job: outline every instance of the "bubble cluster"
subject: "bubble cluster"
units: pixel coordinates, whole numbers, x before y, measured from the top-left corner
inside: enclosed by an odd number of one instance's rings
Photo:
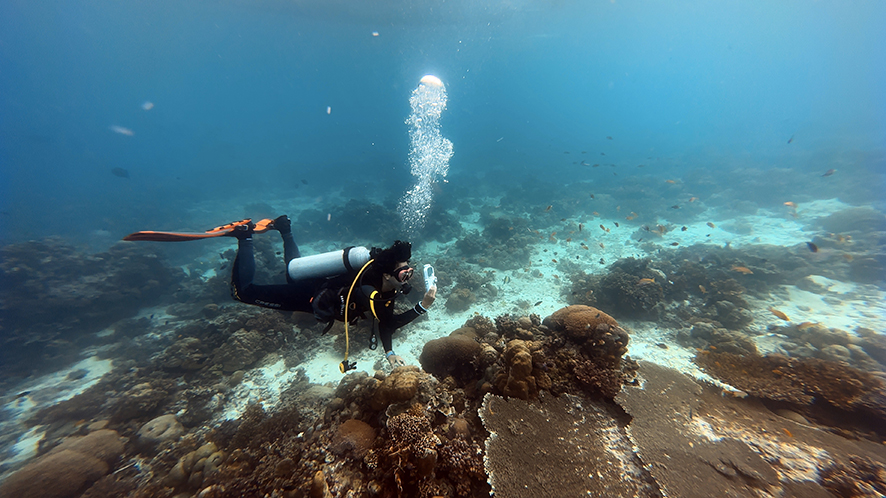
[[[407,237],[413,238],[424,225],[434,197],[434,184],[438,177],[444,178],[448,172],[449,160],[453,153],[453,144],[441,136],[439,120],[442,113],[446,109],[447,96],[445,88],[441,80],[431,75],[426,75],[421,80],[418,86],[411,94],[410,103],[412,111],[405,123],[409,126],[410,146],[409,160],[412,174],[417,178],[415,185],[405,193],[399,204],[399,211]]]

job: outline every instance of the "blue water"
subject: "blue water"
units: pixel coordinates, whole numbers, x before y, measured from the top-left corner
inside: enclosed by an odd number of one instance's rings
[[[616,191],[626,179],[639,174],[672,178],[702,168],[715,176],[745,167],[790,169],[801,189],[837,163],[844,178],[835,191],[816,192],[816,197],[853,197],[856,203],[877,203],[886,162],[886,2],[696,2],[487,2],[127,1],[76,2],[7,0],[0,4],[0,239],[3,243],[54,234],[85,243],[95,229],[110,232],[109,243],[136,229],[182,227],[181,217],[197,203],[321,196],[345,182],[371,182],[367,196],[396,199],[410,186],[406,125],[409,94],[423,74],[437,74],[447,86],[450,104],[443,118],[443,133],[455,146],[448,189],[479,182],[495,188],[537,179],[566,186],[575,181],[593,181],[600,191]],[[243,210],[218,211],[218,224],[240,217]],[[581,162],[617,164],[617,173],[588,167]],[[133,136],[112,132],[112,125],[131,129]],[[130,178],[112,175],[112,168],[125,168]]]

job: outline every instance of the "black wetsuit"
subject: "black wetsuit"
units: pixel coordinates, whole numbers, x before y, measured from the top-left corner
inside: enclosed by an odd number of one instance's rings
[[[295,311],[313,313],[311,301],[321,286],[328,282],[328,278],[318,278],[293,281],[286,270],[287,284],[265,285],[254,285],[255,267],[253,241],[251,237],[239,239],[237,256],[234,263],[232,273],[232,295],[235,299],[244,303],[284,311]],[[399,328],[411,322],[424,312],[418,305],[401,314],[394,314],[394,303],[400,292],[394,291],[382,293],[370,285],[362,285],[355,288],[351,296],[352,309],[348,313],[348,319],[372,316],[371,300],[374,305],[376,315],[379,321],[379,335],[385,352],[392,351],[392,334]],[[291,260],[301,256],[291,232],[281,233],[284,245],[284,258],[287,269]],[[341,278],[342,285],[349,285],[356,276],[356,272]]]

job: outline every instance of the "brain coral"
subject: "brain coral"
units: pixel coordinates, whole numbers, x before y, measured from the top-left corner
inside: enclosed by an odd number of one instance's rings
[[[562,308],[544,320],[544,324],[553,330],[565,332],[568,338],[582,346],[583,350],[590,358],[611,365],[617,365],[622,355],[626,352],[629,339],[627,332],[620,326],[616,320],[607,314],[593,307],[582,305],[573,305]]]
[[[373,409],[379,410],[384,408],[391,404],[409,400],[418,393],[420,372],[418,368],[413,366],[397,367],[383,382],[378,385],[371,399],[370,404]]]
[[[424,346],[419,360],[424,370],[440,378],[444,378],[450,375],[461,381],[471,378],[475,372],[475,359],[482,349],[481,345],[469,335],[455,334],[463,329],[458,329],[452,335],[428,341]]]
[[[340,453],[344,453],[348,450],[352,450],[355,457],[362,458],[373,445],[376,437],[376,430],[366,423],[356,419],[349,419],[340,425],[337,430],[333,439],[334,448]]]

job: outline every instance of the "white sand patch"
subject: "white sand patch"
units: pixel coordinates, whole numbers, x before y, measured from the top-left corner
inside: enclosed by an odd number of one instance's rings
[[[21,434],[13,445],[3,455],[3,459],[11,463],[23,461],[35,456],[44,433],[40,426],[27,430],[24,423],[40,409],[72,398],[92,386],[105,374],[111,370],[112,361],[92,356],[62,370],[33,379],[28,380],[18,385],[4,397],[2,408],[5,413],[0,424],[0,435],[12,432]]]
[[[260,404],[264,410],[273,410],[279,404],[281,392],[288,388],[297,374],[297,368],[287,368],[283,357],[268,365],[247,371],[242,381],[227,397],[227,401],[217,420],[232,420],[240,417],[246,408],[251,404]]]

